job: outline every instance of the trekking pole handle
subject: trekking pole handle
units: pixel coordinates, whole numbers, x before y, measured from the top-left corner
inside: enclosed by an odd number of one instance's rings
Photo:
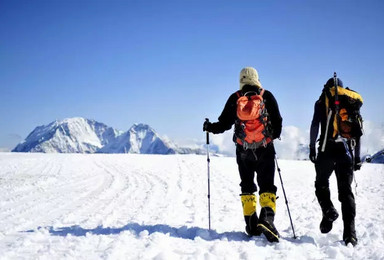
[[[209,133],[210,132],[206,131],[206,144],[209,144]],[[209,123],[209,119],[207,118],[205,118],[205,122]]]

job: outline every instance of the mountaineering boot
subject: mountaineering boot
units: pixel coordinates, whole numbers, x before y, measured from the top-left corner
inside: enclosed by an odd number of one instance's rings
[[[337,211],[334,207],[332,207],[324,212],[322,220],[320,224],[320,229],[321,233],[327,233],[331,231],[333,226],[333,222],[337,219],[339,215]]]
[[[348,237],[347,237],[343,239],[344,241],[346,246],[348,246],[348,244],[352,244],[354,248],[357,244],[358,242],[358,241],[356,237],[350,236]]]
[[[260,214],[260,216],[258,224],[258,230],[263,233],[269,242],[279,242],[279,236],[280,236],[273,222],[274,222],[274,218],[276,209],[276,195],[273,193],[263,193],[261,194],[260,195],[260,204],[262,208]]]
[[[354,219],[352,220],[344,220],[344,227],[343,236],[343,240],[344,242],[347,247],[350,242],[354,247],[356,246],[358,241],[356,237],[356,235]]]
[[[332,230],[333,222],[337,219],[339,215],[335,208],[334,207],[332,202],[330,198],[330,191],[328,186],[323,186],[315,182],[315,189],[316,187],[315,193],[319,203],[322,210],[322,214],[323,216],[320,225],[320,229],[321,233],[327,233],[331,231]]]
[[[344,239],[345,245],[348,246],[348,244],[352,244],[354,248],[356,246],[358,241],[357,238],[356,238],[352,236],[349,237],[345,238]]]
[[[246,232],[249,236],[260,236],[261,234],[257,227],[258,220],[257,213],[255,212],[250,216],[244,216],[244,217],[246,224],[246,228],[245,226]]]
[[[261,234],[258,230],[257,227],[258,219],[256,211],[256,196],[253,194],[241,194],[241,199],[243,210],[244,217],[246,225],[245,230],[246,228],[246,233],[250,236],[258,236]]]

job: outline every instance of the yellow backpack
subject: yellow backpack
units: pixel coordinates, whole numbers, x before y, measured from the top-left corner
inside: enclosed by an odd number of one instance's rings
[[[333,86],[325,91],[325,99],[326,113],[328,114],[330,108],[332,110],[334,115],[332,125],[333,123],[333,132],[332,136],[335,138],[339,133],[343,137],[348,139],[361,137],[363,133],[363,129],[362,118],[360,113],[360,109],[363,103],[363,99],[360,94],[348,88],[344,88],[340,86],[337,87],[337,100],[335,100],[336,92],[336,88]],[[337,104],[339,107],[338,114],[336,114],[336,108]]]

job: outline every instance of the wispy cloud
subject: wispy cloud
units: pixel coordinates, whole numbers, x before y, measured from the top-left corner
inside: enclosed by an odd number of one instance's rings
[[[372,154],[384,148],[384,123],[379,124],[369,121],[364,121],[364,134],[361,141],[362,143],[362,147],[361,151],[362,155],[367,154]]]
[[[281,140],[275,140],[275,146],[278,158],[285,159],[308,159],[309,129],[304,130],[294,126],[284,126],[281,135]],[[372,154],[384,148],[384,124],[379,124],[369,121],[364,121],[364,135],[362,138],[362,144],[361,155]],[[235,146],[232,140],[233,130],[230,130],[222,134],[216,135],[212,135],[211,142],[218,147],[220,153],[230,156],[235,156]]]

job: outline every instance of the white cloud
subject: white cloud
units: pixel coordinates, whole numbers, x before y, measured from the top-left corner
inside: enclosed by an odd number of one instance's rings
[[[299,128],[295,126],[284,126],[282,130],[281,140],[276,140],[274,141],[277,154],[277,157],[283,159],[298,159],[302,160],[308,158],[309,130],[309,127],[305,130]],[[364,134],[362,138],[361,155],[372,154],[384,148],[384,124],[379,124],[369,121],[364,121]],[[211,143],[218,147],[218,152],[230,156],[235,156],[235,146],[232,140],[233,130],[229,130],[224,133],[215,135],[211,134]]]
[[[286,159],[305,159],[308,157],[302,149],[307,146],[309,138],[309,133],[305,132],[294,126],[287,126],[283,128],[281,138],[281,140],[274,140],[278,159],[279,158]],[[212,144],[217,145],[220,153],[231,156],[235,156],[235,145],[233,141],[233,130],[231,129],[222,134],[212,135],[211,139]]]
[[[212,144],[216,145],[218,148],[218,152],[228,156],[235,156],[235,145],[233,141],[233,129],[227,131],[222,134],[215,134],[217,135],[210,134],[210,139]]]
[[[275,140],[275,146],[278,158],[285,159],[299,159],[303,160],[308,158],[307,153],[307,148],[309,141],[309,131],[304,131],[294,126],[286,126],[282,128],[281,140]]]
[[[371,154],[375,153],[384,148],[384,125],[382,122],[381,124],[375,123],[371,121],[364,121],[364,134],[361,140],[362,145],[361,148],[361,155],[370,154]]]

